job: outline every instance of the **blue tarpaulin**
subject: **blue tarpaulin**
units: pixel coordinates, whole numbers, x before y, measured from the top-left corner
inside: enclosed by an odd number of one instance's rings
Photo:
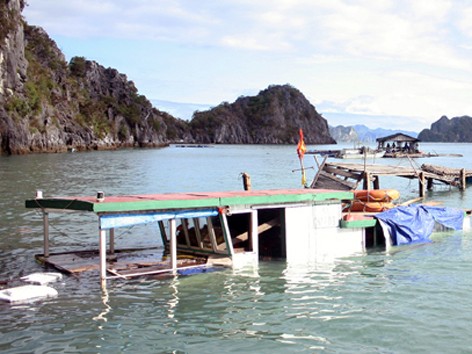
[[[463,226],[464,211],[453,208],[428,206],[420,204],[414,204],[407,206],[400,206],[378,214],[375,217],[383,222],[390,234],[392,245],[399,245],[415,243],[430,242],[430,236],[434,229],[434,224],[438,223],[448,228],[455,230],[461,230]]]

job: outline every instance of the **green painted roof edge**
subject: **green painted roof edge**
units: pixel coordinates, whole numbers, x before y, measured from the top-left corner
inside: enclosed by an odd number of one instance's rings
[[[230,197],[224,197],[220,198],[220,206],[235,205],[251,205],[266,204],[291,203],[317,201],[323,201],[333,199],[340,200],[353,199],[353,193],[351,192],[335,191],[331,192],[307,192],[305,193],[293,194],[263,195],[253,195]]]
[[[159,200],[145,199],[134,201],[106,202],[107,203],[93,202],[75,199],[62,199],[58,198],[44,199],[34,199],[25,201],[25,208],[58,209],[84,211],[92,211],[96,213],[108,213],[175,209],[180,209],[218,207],[222,207],[236,205],[253,205],[276,204],[334,200],[349,200],[353,199],[353,193],[345,191],[322,191],[306,190],[306,192],[294,193],[268,194],[249,194],[245,195],[202,198],[186,199],[173,199]]]
[[[369,219],[357,220],[350,220],[348,221],[344,220],[340,220],[340,227],[343,228],[363,228],[372,227],[376,225],[377,221],[377,219],[373,218]]]
[[[93,211],[94,203],[89,202],[75,199],[56,199],[34,199],[25,201],[25,207],[28,208],[56,209],[74,210],[83,211]]]
[[[97,213],[112,212],[142,211],[164,209],[183,209],[194,208],[217,207],[219,206],[219,198],[208,198],[204,199],[178,200],[153,200],[130,202],[102,203],[93,203],[93,211]]]

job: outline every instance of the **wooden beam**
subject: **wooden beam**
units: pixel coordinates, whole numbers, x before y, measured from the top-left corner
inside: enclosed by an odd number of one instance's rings
[[[115,252],[115,229],[113,228],[112,227],[109,231],[109,252],[110,254],[114,254]]]
[[[373,181],[373,185],[374,189],[378,190],[379,188],[380,190],[380,180],[379,176],[376,176]]]
[[[433,188],[433,178],[427,178],[427,190],[432,190]]]
[[[99,261],[100,281],[102,290],[106,290],[106,271],[107,273],[106,264],[106,234],[107,236],[106,230],[100,230],[99,233],[99,253],[100,257]]]
[[[330,173],[353,179],[358,180],[362,179],[362,173],[356,172],[354,172],[337,167],[326,165],[323,170],[328,173]]]
[[[175,275],[177,272],[177,248],[176,227],[176,220],[174,219],[169,219],[170,239],[170,245],[171,265],[172,273]]]
[[[49,215],[47,211],[43,210],[43,253],[45,258],[49,257],[49,219],[48,215]]]
[[[425,177],[424,172],[420,171],[418,175],[419,187],[419,197],[424,197],[426,193],[425,192],[426,187],[425,182]]]
[[[318,177],[317,185],[311,188],[313,188],[320,187],[320,184],[321,188],[336,189],[348,190],[356,188],[357,184],[357,183],[346,181],[335,177],[334,175],[321,171],[320,175]],[[331,187],[326,186],[326,184],[331,185]]]
[[[262,224],[257,227],[257,233],[260,234],[270,229],[275,226],[280,225],[279,219],[278,218],[274,218],[274,219]],[[233,246],[248,240],[249,236],[249,232],[245,232],[233,238]]]
[[[371,181],[370,180],[371,177],[369,173],[368,172],[364,172],[363,187],[364,190],[370,190]]]
[[[310,186],[310,188],[315,188],[317,182],[320,176],[320,175],[324,168],[325,162],[326,164],[327,156],[325,156],[320,166],[319,164],[318,167],[318,171],[313,180]],[[314,157],[317,164],[318,164],[318,161],[315,155]]]
[[[466,172],[464,168],[463,167],[460,171],[460,188],[461,190],[465,190],[466,188]]]

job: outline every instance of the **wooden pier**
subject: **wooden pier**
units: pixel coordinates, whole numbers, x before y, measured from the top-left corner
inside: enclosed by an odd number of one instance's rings
[[[396,166],[365,164],[343,163],[337,163],[327,162],[325,158],[322,163],[318,164],[319,169],[310,187],[313,188],[322,188],[344,190],[352,190],[357,188],[362,181],[362,189],[368,190],[373,189],[380,189],[380,176],[396,176],[411,179],[417,179],[419,184],[419,196],[424,198],[426,190],[432,190],[434,181],[436,181],[465,190],[467,182],[472,181],[472,170],[458,169],[432,165],[423,164],[420,168]]]

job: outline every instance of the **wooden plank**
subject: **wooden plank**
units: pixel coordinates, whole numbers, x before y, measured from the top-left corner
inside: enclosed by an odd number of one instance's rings
[[[356,188],[357,184],[353,182],[345,181],[341,180],[330,174],[326,173],[322,171],[319,176],[318,180],[314,188],[324,188],[342,190],[351,190]]]
[[[320,166],[318,163],[318,161],[315,155],[315,160],[318,166],[318,169],[317,173],[314,178],[310,186],[310,188],[315,188],[316,185],[322,171],[323,171],[327,158],[327,156],[325,156]]]
[[[272,228],[272,227],[280,225],[279,218],[275,218],[265,223],[259,225],[257,229],[258,234],[260,234]],[[245,232],[237,236],[232,239],[233,245],[233,246],[237,246],[238,244],[248,240],[249,236],[249,232]]]
[[[420,172],[418,177],[419,185],[419,197],[423,198],[425,196],[426,188],[426,181],[425,176],[423,172]]]
[[[466,172],[464,168],[463,167],[460,171],[460,186],[461,190],[465,190],[466,188]]]
[[[358,172],[355,172],[348,170],[343,169],[339,167],[337,167],[326,165],[323,170],[325,172],[337,175],[341,175],[341,176],[353,179],[358,180],[362,179],[362,173]]]

